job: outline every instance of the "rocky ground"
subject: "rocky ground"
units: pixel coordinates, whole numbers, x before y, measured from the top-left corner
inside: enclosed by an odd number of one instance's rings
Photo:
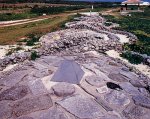
[[[0,73],[0,119],[149,119],[150,115],[150,79],[143,74],[127,66],[119,60],[110,57],[100,52],[113,49],[121,51],[121,44],[120,39],[115,33],[123,34],[129,37],[129,42],[136,40],[135,36],[126,32],[112,30],[103,25],[104,21],[103,17],[82,17],[77,19],[78,21],[66,24],[69,28],[65,30],[50,33],[40,38],[41,47],[35,51],[41,56],[34,61],[28,60],[31,53],[26,53],[25,56],[21,54],[21,58],[17,55],[7,57],[7,63],[5,57],[1,62],[2,71]],[[80,67],[80,72],[67,70],[70,66],[66,66],[62,71],[67,78],[61,77],[64,82],[57,82],[53,80],[53,78],[59,70],[64,61],[72,61]],[[76,84],[70,82],[74,77],[74,73],[77,77],[82,72],[83,74]],[[12,68],[7,70],[3,70],[7,65],[15,62],[19,63]],[[68,79],[71,75],[73,78]]]

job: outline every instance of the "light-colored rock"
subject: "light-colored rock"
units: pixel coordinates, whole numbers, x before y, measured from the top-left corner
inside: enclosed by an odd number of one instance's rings
[[[40,95],[48,92],[44,85],[40,79],[36,79],[38,80],[29,81],[28,84],[31,91],[34,95]]]
[[[146,87],[146,83],[145,85],[142,81],[141,83],[140,80],[132,79],[134,80],[130,80],[130,83],[134,86],[139,88],[143,88]]]
[[[94,76],[89,76],[85,78],[86,82],[93,86],[99,87],[103,85],[104,84],[104,80],[100,77],[99,76],[95,76],[93,75]]]
[[[128,81],[127,78],[122,75],[118,73],[119,74],[113,73],[112,73],[108,75],[109,78],[115,81],[120,82],[127,82]]]
[[[98,118],[104,117],[104,113],[102,107],[92,99],[85,97],[81,95],[77,95],[75,96],[69,97],[61,101],[57,102],[60,105],[69,112],[77,117],[81,119],[85,119],[85,118],[89,119],[92,118],[92,119],[96,118],[100,117]]]
[[[97,92],[101,94],[104,93],[108,92],[109,90],[107,86],[103,86],[99,88],[96,88]]]
[[[0,102],[0,119],[7,119],[11,117],[12,115],[12,109],[7,102],[3,103],[5,102]]]
[[[54,94],[60,97],[68,96],[73,94],[75,91],[75,87],[71,84],[65,82],[61,82],[57,84],[52,87],[52,89],[54,92]]]
[[[140,93],[138,89],[139,88],[134,87],[131,83],[127,82],[122,82],[124,83],[119,84],[123,90],[124,90],[128,93],[132,95],[138,95]]]
[[[147,97],[143,95],[136,95],[131,98],[133,99],[135,104],[146,108],[150,109],[150,98]]]
[[[1,80],[0,78],[0,85],[10,86],[10,87],[15,85],[17,83],[21,81],[24,77],[28,75],[29,71],[27,70],[21,70],[23,71],[19,71],[13,72],[9,75],[4,76]]]
[[[98,97],[94,100],[101,105],[106,111],[113,111],[113,109],[106,103],[108,102],[106,102],[99,97]]]
[[[124,106],[129,104],[130,102],[129,98],[126,96],[128,95],[126,95],[120,91],[113,90],[115,91],[112,91],[104,96],[104,98],[108,103],[119,106]]]
[[[4,91],[1,93],[0,94],[0,101],[5,100],[13,100],[14,101],[22,98],[26,96],[28,93],[29,92],[27,86],[21,85],[20,86],[16,86],[8,89]]]
[[[124,111],[123,109],[123,115],[128,119],[146,119],[144,118],[143,117],[144,114],[145,116],[146,112],[142,107],[133,105],[129,105]]]
[[[50,108],[53,104],[52,103],[51,97],[48,95],[42,95],[40,96],[32,97],[24,99],[15,103],[13,106],[13,112],[17,117],[28,114],[32,112],[38,111]]]
[[[66,114],[61,111],[61,110],[56,108],[52,108],[51,110],[51,108],[45,112],[42,112],[40,115],[40,119],[69,119],[66,115]]]
[[[35,119],[32,117],[25,116],[17,118],[18,119]]]

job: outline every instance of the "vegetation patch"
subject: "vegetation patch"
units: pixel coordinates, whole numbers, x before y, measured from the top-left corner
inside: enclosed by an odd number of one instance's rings
[[[34,52],[31,52],[31,60],[37,60],[35,59],[39,58],[39,56],[36,51],[32,51]]]
[[[138,55],[132,54],[132,53],[128,51],[129,52],[125,52],[120,55],[122,57],[128,60],[130,63],[135,64],[141,64],[143,61],[144,63],[144,61],[143,57]]]
[[[25,19],[32,18],[37,16],[39,16],[33,13],[30,13],[26,12],[24,13],[0,13],[0,21],[4,21],[15,20]]]
[[[10,55],[20,50],[23,50],[23,48],[19,46],[18,47],[9,49],[6,54],[6,56]]]
[[[109,16],[111,15],[104,16],[107,20],[108,22],[112,22],[117,23],[121,26],[119,28],[115,28],[115,29],[120,30],[124,30],[130,32],[134,34],[138,37],[138,41],[133,44],[129,44],[129,43],[124,44],[123,48],[126,50],[131,51],[138,52],[138,53],[150,55],[150,16],[149,12],[150,14],[150,9],[149,7],[145,7],[144,10],[144,12],[140,13],[131,13],[131,16],[120,16],[119,18],[114,16]]]
[[[31,46],[35,45],[35,43],[39,42],[39,40],[40,36],[38,35],[32,34],[28,34],[28,39],[26,39],[25,38],[24,43],[25,41],[27,46]]]

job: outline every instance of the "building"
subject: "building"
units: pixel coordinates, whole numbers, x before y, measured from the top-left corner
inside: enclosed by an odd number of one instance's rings
[[[121,3],[121,12],[124,11],[135,12],[140,11],[138,12],[143,12],[140,10],[140,6],[141,6],[146,3],[140,0],[128,0]],[[146,4],[148,4],[147,1]]]
[[[124,4],[133,5],[138,5],[138,3],[141,7],[143,5],[144,6],[149,6],[150,4],[149,2],[145,2],[140,0],[129,0],[122,2],[121,6],[122,5],[126,5]]]

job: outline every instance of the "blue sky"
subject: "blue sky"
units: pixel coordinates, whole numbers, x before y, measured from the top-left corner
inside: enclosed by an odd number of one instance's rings
[[[101,1],[108,2],[106,1],[117,2],[121,2],[126,0],[73,0],[76,1]],[[141,1],[146,1],[150,2],[150,0],[143,0]]]

